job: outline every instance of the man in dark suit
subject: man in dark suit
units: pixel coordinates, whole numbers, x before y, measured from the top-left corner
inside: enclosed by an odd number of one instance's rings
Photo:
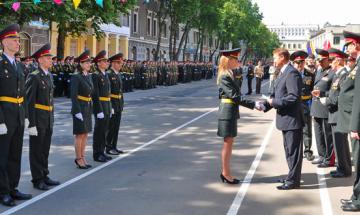
[[[341,130],[342,129],[350,133],[352,144],[353,157],[353,161],[355,168],[355,179],[353,187],[353,192],[352,196],[350,200],[341,200],[342,204],[342,209],[345,211],[360,211],[360,156],[360,96],[359,98],[360,90],[360,34],[356,34],[351,32],[344,31],[344,35],[348,52],[352,57],[356,59],[356,63],[350,71],[348,76],[342,86],[339,97],[339,116],[338,129]]]
[[[300,74],[289,62],[290,55],[287,49],[279,48],[273,51],[274,65],[280,72],[275,84],[275,88],[274,92],[270,97],[265,104],[267,110],[274,108],[277,110],[276,121],[276,127],[283,132],[283,141],[287,163],[289,168],[289,172],[286,179],[281,180],[282,184],[276,188],[282,190],[288,190],[300,187],[301,174],[303,154],[302,149],[303,149],[302,144],[303,133],[302,129],[304,125],[302,106],[301,101],[302,79]]]
[[[55,186],[60,184],[60,183],[49,178],[48,160],[52,134],[53,132],[54,115],[53,102],[53,90],[54,88],[53,79],[49,70],[52,65],[52,56],[50,53],[51,48],[50,44],[46,44],[33,54],[33,58],[37,60],[39,64],[39,68],[30,74],[26,82],[26,103],[28,110],[30,145],[30,166],[34,188],[41,190],[48,190],[50,186]]]
[[[0,60],[0,200],[3,205],[10,206],[15,206],[15,200],[25,200],[33,197],[29,194],[24,194],[16,189],[19,183],[21,171],[21,159],[23,142],[25,114],[26,109],[24,104],[25,90],[25,75],[23,74],[22,67],[17,64],[14,54],[20,50],[20,37],[18,33],[20,29],[19,25],[15,24],[7,27],[0,32],[0,43],[3,48],[4,52]]]
[[[317,72],[315,80],[314,89],[312,92],[313,97],[312,99],[311,114],[314,118],[314,129],[319,158],[311,162],[314,164],[318,164],[318,167],[322,168],[334,166],[335,164],[335,156],[333,148],[332,133],[330,124],[328,122],[329,112],[327,107],[320,102],[319,97],[321,97],[328,93],[331,87],[332,81],[334,77],[334,72],[331,70],[329,58],[329,53],[325,50],[320,49],[316,49],[318,56],[318,60],[321,68]]]
[[[108,131],[109,122],[111,113],[110,90],[110,82],[106,71],[109,65],[106,56],[106,51],[100,51],[93,61],[97,66],[97,71],[92,75],[92,79],[94,87],[94,92],[92,97],[94,106],[93,111],[95,118],[95,125],[93,137],[93,157],[95,161],[100,162],[105,162],[112,159],[110,156],[105,155],[106,138]]]
[[[110,93],[112,108],[112,113],[109,124],[109,129],[106,140],[107,138],[106,152],[107,154],[116,155],[124,153],[124,152],[118,149],[117,146],[118,135],[121,121],[121,119],[124,103],[122,88],[122,82],[120,74],[120,71],[122,67],[123,61],[123,53],[119,53],[109,58],[109,60],[111,63],[111,67],[108,72],[108,76],[110,81],[111,95]]]

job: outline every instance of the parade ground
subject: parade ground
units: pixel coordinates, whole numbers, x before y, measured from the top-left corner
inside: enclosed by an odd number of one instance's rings
[[[285,157],[281,132],[274,127],[275,110],[265,113],[240,107],[241,118],[238,122],[238,135],[235,141],[232,160],[232,171],[241,181],[239,185],[224,184],[220,180],[222,139],[217,136],[217,110],[219,102],[216,81],[212,79],[169,87],[159,87],[155,89],[124,94],[125,104],[119,136],[118,148],[127,152],[104,164],[92,161],[92,136],[90,136],[87,151],[87,159],[93,167],[87,170],[81,170],[75,167],[72,128],[72,119],[70,114],[71,102],[66,98],[57,98],[55,104],[55,119],[54,132],[49,160],[50,176],[55,179],[60,180],[62,184],[46,192],[40,192],[32,187],[29,165],[28,135],[26,130],[23,152],[21,181],[18,190],[35,195],[32,199],[27,201],[17,201],[17,206],[11,208],[0,206],[1,215],[9,214],[28,215],[38,214],[51,215],[85,215],[102,214],[125,215],[221,215],[225,214],[260,215],[319,215],[346,214],[341,209],[340,198],[351,198],[353,178],[333,179],[328,173],[336,168],[319,169],[304,158],[303,162],[301,188],[287,191],[276,190],[277,180],[286,176],[288,169]],[[268,81],[263,81],[263,92],[267,93]],[[261,95],[252,94],[246,98],[260,99]],[[246,94],[247,88],[245,80],[241,91]],[[314,139],[312,149],[316,151]]]

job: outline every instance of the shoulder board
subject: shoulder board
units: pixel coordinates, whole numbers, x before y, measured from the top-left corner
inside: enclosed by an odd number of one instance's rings
[[[39,70],[33,70],[35,71],[31,72],[32,75],[36,75],[39,74]]]

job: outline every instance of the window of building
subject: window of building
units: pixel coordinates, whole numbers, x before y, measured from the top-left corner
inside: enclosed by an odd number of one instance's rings
[[[165,39],[167,36],[167,26],[165,22],[162,27],[163,27],[162,31],[162,35]]]
[[[293,47],[293,49],[296,49],[296,44],[294,42]]]
[[[133,32],[137,32],[137,30],[138,24],[137,26],[138,22],[138,15],[139,14],[135,13],[133,15]]]
[[[122,26],[129,27],[129,15],[125,14],[124,14],[122,15],[121,16],[121,22]]]
[[[291,49],[291,44],[288,44],[288,49]]]
[[[339,36],[335,36],[333,39],[333,44],[336,45],[340,44],[340,37]]]
[[[153,36],[157,36],[157,21],[155,18],[153,21]]]
[[[147,35],[150,36],[151,34],[151,17],[147,17]]]
[[[302,49],[302,45],[300,44],[298,44],[298,49]]]

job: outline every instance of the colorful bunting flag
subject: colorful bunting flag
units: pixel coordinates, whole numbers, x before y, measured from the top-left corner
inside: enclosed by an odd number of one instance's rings
[[[77,9],[81,1],[82,0],[73,0],[73,2],[75,9]]]
[[[15,2],[12,4],[12,8],[15,12],[19,10],[21,5],[21,3],[19,2]]]
[[[96,0],[96,4],[97,4],[101,7],[103,7],[103,0]]]
[[[63,3],[62,0],[54,0],[54,3],[58,5],[61,5]]]
[[[41,1],[42,0],[33,0],[34,4],[39,4]]]

